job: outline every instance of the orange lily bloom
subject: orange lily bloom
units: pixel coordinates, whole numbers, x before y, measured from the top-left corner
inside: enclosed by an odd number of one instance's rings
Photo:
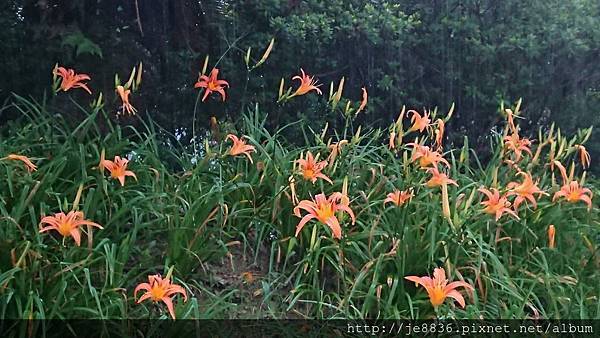
[[[508,200],[506,195],[500,196],[499,192],[496,188],[491,188],[491,191],[483,187],[478,190],[483,193],[487,196],[488,200],[486,201],[482,201],[481,204],[485,206],[484,212],[491,215],[495,215],[495,220],[498,221],[504,213],[510,214],[517,219],[519,219],[518,215],[514,211],[510,209],[511,204]]]
[[[76,74],[73,69],[67,69],[63,67],[57,67],[53,70],[53,74],[62,78],[60,88],[62,90],[65,92],[71,89],[76,88],[82,88],[90,94],[92,94],[91,90],[87,86],[83,81],[87,81],[91,79],[89,75],[85,74]]]
[[[145,300],[149,299],[156,303],[157,302],[161,301],[165,303],[170,314],[173,319],[176,319],[172,298],[178,293],[183,295],[185,301],[187,301],[187,295],[186,291],[182,286],[172,283],[170,279],[162,279],[160,275],[148,275],[148,283],[141,283],[134,289],[134,297],[137,297],[138,292],[141,290],[147,291],[135,302],[138,304]]]
[[[424,287],[426,290],[430,299],[431,304],[435,307],[437,307],[443,304],[446,298],[450,297],[457,301],[463,309],[465,306],[465,301],[462,295],[456,289],[459,287],[464,287],[471,290],[475,289],[468,283],[461,281],[457,281],[449,283],[446,277],[445,270],[442,268],[435,268],[433,274],[434,278],[433,279],[427,276],[422,277],[414,276],[407,276],[404,278]]]
[[[137,111],[137,110],[129,101],[129,96],[131,92],[129,89],[126,89],[122,86],[120,85],[116,87],[116,90],[122,102],[122,109],[123,115],[126,111],[129,115],[135,115]]]
[[[253,163],[252,157],[251,157],[250,153],[256,151],[254,146],[250,145],[247,145],[243,139],[236,136],[232,134],[228,134],[226,139],[232,139],[233,145],[229,151],[229,154],[234,157],[242,154],[248,157],[251,163]]]
[[[576,145],[576,148],[579,150],[580,160],[583,168],[589,168],[591,161],[591,157],[589,153],[583,145]]]
[[[437,167],[434,167],[429,169],[426,171],[432,174],[432,175],[431,179],[427,182],[426,181],[426,186],[431,188],[439,186],[447,185],[452,184],[456,186],[458,186],[457,182],[455,180],[449,179],[447,175],[438,171]]]
[[[409,112],[412,112],[411,121],[413,124],[409,131],[413,131],[418,130],[423,133],[423,130],[429,126],[431,121],[429,117],[431,115],[427,112],[424,112],[423,116],[421,116],[418,112],[414,110],[410,110]]]
[[[410,143],[407,145],[413,145],[414,151],[411,160],[413,162],[419,159],[419,164],[421,168],[426,168],[431,166],[436,167],[440,161],[448,167],[450,167],[449,162],[443,158],[443,155],[436,151],[431,150],[429,146],[423,146],[416,143]]]
[[[302,76],[294,76],[291,80],[300,80],[300,86],[292,96],[303,95],[311,91],[311,90],[315,90],[318,94],[322,94],[321,90],[318,88],[321,84],[317,85],[317,80],[314,80],[314,76],[310,76],[305,74],[304,70],[301,68]]]
[[[319,178],[323,179],[331,184],[333,184],[330,178],[320,172],[327,166],[328,161],[323,161],[317,162],[309,150],[306,155],[306,159],[301,158],[295,161],[299,164],[304,180],[310,180],[314,184],[317,180]]]
[[[556,192],[553,197],[553,202],[562,197],[564,197],[568,203],[576,203],[579,201],[585,202],[588,206],[588,210],[591,210],[592,206],[592,191],[587,188],[581,187],[577,181],[571,181],[571,182],[564,184],[559,191]]]
[[[45,227],[41,227],[38,233],[41,233],[52,230],[59,232],[63,237],[72,236],[77,246],[80,246],[81,237],[79,227],[83,225],[89,225],[103,229],[103,227],[98,224],[85,219],[83,212],[77,211],[70,211],[68,214],[58,213],[53,216],[47,216],[42,218],[40,224],[49,224]]]
[[[362,92],[362,100],[360,105],[356,113],[358,114],[360,112],[366,107],[368,100],[368,95],[367,91],[365,87],[363,87],[361,88]]]
[[[122,187],[125,185],[125,180],[126,176],[130,176],[137,180],[136,175],[131,171],[127,170],[129,160],[122,158],[119,156],[115,156],[114,161],[106,160],[102,160],[100,167],[105,168],[110,172],[112,178],[120,180],[119,181]]]
[[[224,80],[220,80],[216,77],[218,77],[219,69],[213,68],[209,76],[204,75],[200,75],[198,80],[194,86],[196,88],[205,88],[205,93],[202,100],[203,101],[213,92],[218,92],[222,96],[222,100],[225,101],[226,95],[224,88],[225,86],[229,87],[228,82]]]
[[[519,136],[516,132],[512,134],[504,137],[504,145],[507,149],[515,154],[515,162],[517,162],[521,159],[523,150],[531,156],[532,154],[530,147],[532,142],[526,138],[519,138]]]
[[[341,227],[336,216],[336,211],[344,211],[349,214],[352,219],[352,224],[355,224],[355,217],[353,212],[346,203],[340,203],[344,198],[344,194],[336,192],[326,198],[325,194],[318,194],[312,201],[308,200],[302,200],[294,209],[294,215],[301,218],[300,209],[309,212],[300,221],[296,228],[295,236],[299,236],[298,235],[305,225],[308,222],[312,219],[316,219],[320,222],[328,226],[331,230],[334,238],[341,239]]]
[[[407,190],[401,191],[397,190],[393,192],[388,194],[386,199],[384,201],[384,205],[388,203],[392,203],[399,207],[404,205],[404,204],[412,199],[413,195],[413,194],[412,190]]]
[[[37,170],[37,166],[31,162],[31,160],[27,157],[22,155],[10,154],[4,159],[15,160],[17,160],[22,162],[30,173]]]
[[[562,197],[563,197],[568,201],[566,202],[575,203],[581,201],[585,202],[588,206],[588,211],[591,210],[592,204],[591,200],[592,198],[592,191],[587,188],[580,187],[579,182],[570,179],[567,175],[565,167],[558,161],[552,162],[559,168],[563,181],[563,185],[560,190],[555,193],[553,197],[553,202]]]
[[[538,199],[540,195],[549,195],[538,188],[537,183],[539,182],[534,182],[532,178],[530,173],[520,172],[518,174],[524,176],[523,182],[519,184],[520,183],[514,182],[510,182],[507,186],[508,189],[512,189],[505,195],[508,197],[515,195],[516,197],[513,203],[514,209],[516,210],[522,202],[530,201],[535,209],[537,206],[537,202],[534,194],[538,194]]]
[[[550,224],[547,231],[548,235],[548,245],[550,249],[554,249],[555,247],[555,226],[551,224],[551,226]]]

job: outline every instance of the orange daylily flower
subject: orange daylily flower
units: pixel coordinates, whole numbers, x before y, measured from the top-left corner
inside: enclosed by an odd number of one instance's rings
[[[515,162],[517,162],[521,159],[523,151],[527,153],[532,157],[532,153],[530,147],[532,142],[526,138],[519,138],[519,135],[515,132],[510,135],[504,137],[504,147],[508,149],[508,151],[512,151],[515,155]]]
[[[452,184],[456,186],[458,186],[457,182],[455,180],[449,179],[447,175],[444,173],[439,172],[438,167],[434,167],[429,169],[428,168],[427,172],[432,174],[432,176],[430,180],[425,184],[426,186],[431,188],[439,186],[447,185]]]
[[[298,235],[305,225],[308,222],[312,219],[316,219],[320,222],[328,226],[331,230],[334,238],[341,239],[341,227],[336,216],[336,211],[343,211],[349,214],[352,219],[352,224],[355,224],[355,217],[353,212],[346,203],[340,203],[344,197],[343,193],[335,192],[326,198],[325,194],[318,194],[312,201],[308,200],[302,200],[294,209],[294,215],[301,218],[300,209],[309,212],[300,221],[296,228],[295,236],[299,236]]]
[[[548,237],[548,245],[550,249],[554,249],[555,247],[555,226],[551,224],[551,226],[550,224],[547,231]]]
[[[220,80],[216,77],[218,77],[219,69],[214,67],[208,76],[204,75],[200,75],[198,80],[194,86],[196,88],[205,88],[205,92],[202,101],[203,101],[213,92],[218,92],[222,96],[222,100],[225,101],[226,95],[224,88],[225,86],[229,87],[228,82],[224,80]]]
[[[107,169],[110,173],[112,178],[119,180],[121,186],[125,186],[125,180],[126,176],[130,176],[137,180],[136,175],[131,171],[127,170],[127,165],[128,167],[129,160],[122,158],[119,156],[115,156],[114,161],[106,160],[101,160],[100,168]]]
[[[65,92],[71,89],[76,88],[82,88],[90,94],[92,94],[91,90],[86,86],[88,85],[82,81],[87,81],[91,79],[89,75],[85,74],[76,74],[73,69],[67,69],[63,67],[57,67],[53,70],[53,74],[62,78],[60,86],[60,89]]]
[[[393,192],[388,194],[386,199],[384,201],[384,205],[388,203],[392,203],[399,207],[404,205],[404,204],[412,199],[413,195],[412,189],[408,189],[403,191],[397,190]]]
[[[134,297],[137,297],[138,291],[143,290],[147,291],[135,302],[138,304],[145,300],[150,299],[155,303],[161,301],[166,304],[168,310],[172,318],[176,320],[172,298],[178,293],[183,295],[185,301],[187,301],[187,292],[182,286],[172,283],[169,278],[163,279],[158,273],[157,275],[148,275],[148,283],[141,283],[134,289]]]
[[[292,96],[304,95],[314,89],[320,96],[322,93],[318,87],[322,85],[317,85],[317,80],[314,80],[314,76],[310,76],[305,74],[304,70],[301,67],[301,76],[294,76],[291,80],[300,80],[300,85],[296,91]]]
[[[591,157],[589,153],[583,145],[576,145],[575,147],[578,149],[580,157],[580,160],[583,168],[589,168],[591,161]]]
[[[438,163],[441,162],[450,168],[449,162],[443,158],[443,155],[436,151],[431,150],[430,147],[417,144],[418,143],[410,143],[408,145],[413,145],[413,154],[411,158],[412,162],[419,160],[419,164],[422,169],[430,167],[437,167]]]
[[[516,197],[513,204],[514,209],[517,210],[520,204],[525,201],[525,202],[530,201],[535,209],[537,206],[537,202],[534,194],[538,194],[538,199],[540,195],[549,195],[538,188],[537,183],[539,182],[534,182],[532,178],[530,173],[522,172],[517,173],[524,176],[523,182],[519,184],[518,182],[510,182],[507,186],[508,189],[512,189],[505,195],[508,197],[515,195]]]
[[[368,93],[365,87],[363,87],[361,88],[362,92],[362,100],[360,105],[356,113],[357,114],[363,110],[366,106],[368,101]]]
[[[588,210],[591,210],[592,206],[592,193],[590,189],[582,187],[580,187],[579,182],[573,181],[569,183],[562,186],[560,190],[555,193],[553,197],[553,202],[562,197],[564,197],[567,202],[574,203],[581,201],[585,202],[588,206]]]
[[[495,220],[498,221],[504,213],[510,214],[517,219],[519,219],[518,215],[510,208],[511,204],[508,200],[506,195],[500,195],[498,190],[494,188],[491,188],[491,191],[482,187],[478,190],[483,193],[487,196],[488,200],[486,201],[482,201],[481,204],[485,206],[483,211],[488,214],[495,216]]]
[[[413,110],[410,110],[409,113],[412,113],[411,120],[413,124],[409,131],[413,131],[418,130],[423,133],[423,130],[429,126],[431,121],[429,117],[431,115],[427,112],[424,112],[422,117],[417,111]]]
[[[310,181],[314,184],[317,180],[319,178],[323,179],[331,184],[333,184],[330,178],[320,172],[327,166],[328,161],[323,161],[317,162],[309,150],[306,155],[306,159],[302,158],[295,161],[300,165],[300,169],[304,179]]]
[[[38,233],[41,233],[52,230],[59,232],[63,237],[72,236],[77,246],[80,246],[81,236],[79,227],[83,225],[87,225],[96,227],[103,230],[103,227],[96,223],[85,219],[83,212],[77,211],[70,211],[68,214],[58,213],[53,216],[47,216],[42,218],[40,224],[49,224],[45,227],[41,227]]]
[[[435,307],[442,305],[447,297],[454,298],[463,309],[465,306],[465,301],[462,295],[456,289],[459,287],[464,287],[470,290],[474,290],[473,286],[463,281],[457,281],[448,283],[444,268],[435,268],[433,274],[434,278],[433,279],[427,276],[422,277],[414,276],[407,276],[404,278],[424,287],[426,290],[430,299],[431,304]]]
[[[116,90],[122,102],[122,112],[124,115],[126,111],[129,115],[135,115],[137,111],[137,110],[129,101],[129,96],[132,90],[126,89],[122,86],[120,85],[116,87]]]
[[[21,161],[25,166],[28,171],[30,173],[37,170],[37,166],[31,162],[31,160],[27,157],[22,155],[10,154],[4,159]]]
[[[562,164],[558,161],[554,161],[554,163],[559,169],[564,183],[560,190],[555,193],[552,200],[553,202],[562,197],[565,198],[567,202],[572,203],[576,203],[579,201],[585,202],[588,206],[588,210],[591,210],[592,206],[592,192],[589,188],[580,187],[579,182],[575,181],[570,181],[566,173],[566,170]]]
[[[254,146],[250,145],[247,145],[243,139],[236,136],[232,134],[228,134],[226,138],[232,140],[233,144],[229,152],[230,156],[246,155],[252,164],[253,162],[252,158],[250,153],[256,151]]]

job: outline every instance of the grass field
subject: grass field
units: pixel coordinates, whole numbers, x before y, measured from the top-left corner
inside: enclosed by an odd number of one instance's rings
[[[0,318],[8,318],[312,318],[600,318],[600,226],[597,201],[598,185],[584,171],[589,164],[583,145],[590,136],[591,128],[572,136],[563,135],[558,128],[542,129],[534,143],[519,135],[520,103],[500,110],[507,121],[497,133],[488,135],[492,157],[483,164],[466,139],[463,147],[454,149],[444,143],[443,126],[453,113],[433,110],[430,116],[403,108],[397,121],[385,130],[353,125],[353,117],[360,113],[360,102],[346,101],[332,91],[328,105],[346,115],[346,128],[311,130],[300,121],[271,132],[264,124],[271,117],[257,106],[232,123],[212,122],[209,132],[196,132],[193,144],[179,144],[145,115],[132,115],[130,124],[117,123],[112,112],[97,102],[91,107],[60,92],[82,119],[65,118],[50,101],[42,103],[16,96],[9,109],[18,109],[20,117],[0,129]],[[280,89],[279,99],[283,103],[316,93],[307,85],[308,92]],[[303,131],[304,144],[291,143],[283,136],[289,127]],[[70,218],[46,218],[73,211]],[[436,268],[435,280],[413,278],[433,275]],[[129,160],[124,168],[115,156]],[[36,168],[27,171],[29,159]],[[445,282],[459,281],[444,288]]]

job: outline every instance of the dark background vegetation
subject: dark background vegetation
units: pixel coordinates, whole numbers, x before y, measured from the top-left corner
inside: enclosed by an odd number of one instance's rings
[[[275,104],[280,78],[285,76],[287,85],[301,67],[319,78],[326,96],[331,81],[346,77],[345,97],[360,100],[360,87],[367,86],[371,101],[362,122],[382,126],[395,119],[403,103],[411,108],[438,107],[445,112],[454,101],[457,110],[449,126],[450,140],[459,142],[467,134],[477,147],[486,147],[486,137],[502,118],[497,112],[501,101],[512,102],[523,96],[527,122],[521,122],[526,134],[535,138],[537,127],[554,121],[565,131],[597,124],[600,120],[600,3],[596,0],[446,0],[359,1],[355,0],[253,0],[243,1],[141,0],[133,1],[111,0],[70,1],[48,0],[3,0],[0,4],[0,61],[0,101],[8,103],[12,92],[40,99],[50,86],[52,66],[57,62],[92,76],[91,87],[95,92],[104,91],[108,107],[118,107],[114,91],[114,74],[118,72],[122,79],[141,60],[144,64],[144,80],[141,91],[131,98],[141,115],[150,116],[169,131],[190,126],[196,93],[193,86],[206,54],[211,56],[211,65],[224,54],[219,66],[222,77],[230,82],[228,104],[213,99],[202,105],[198,115],[199,125],[208,126],[209,116],[234,120],[249,103],[259,102],[262,110],[271,113],[273,126],[306,117],[316,129],[326,120],[335,125],[341,117],[325,109],[323,101],[308,95],[283,107]],[[275,49],[266,65],[254,71],[245,91],[247,72],[242,58],[251,45],[254,59],[258,59],[272,36],[276,39]],[[588,147],[594,158],[600,158],[600,138],[597,130]],[[9,108],[0,112],[0,124],[17,116]]]

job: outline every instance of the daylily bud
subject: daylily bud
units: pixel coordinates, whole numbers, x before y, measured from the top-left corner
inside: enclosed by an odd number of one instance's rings
[[[333,99],[334,92],[333,91],[334,82],[333,81],[331,82],[330,83],[329,93],[328,102],[331,102]]]
[[[593,128],[593,126],[589,127],[591,128],[588,128],[586,133],[582,141],[581,142],[582,144],[586,142],[587,142],[591,135]]]
[[[464,207],[463,212],[466,212],[470,207],[474,199],[475,195],[478,190],[475,186],[472,190],[470,195],[466,202]]]
[[[209,58],[209,56],[208,54],[205,58],[205,59],[202,70],[201,75],[205,74],[207,70]]]
[[[136,88],[140,86],[141,85],[143,69],[143,65],[141,61],[140,62],[138,68],[137,76],[135,84]]]
[[[325,137],[325,135],[328,129],[328,123],[327,121],[320,136],[320,140],[322,141]]]
[[[253,68],[259,67],[261,65],[266,61],[270,54],[273,48],[275,40],[276,39],[272,38],[269,44],[269,45],[261,58]]]
[[[120,78],[119,78],[118,74],[115,74],[115,87],[121,86]]]
[[[101,109],[104,104],[103,99],[103,94],[101,91],[97,99],[92,101],[91,106],[92,109],[96,109],[97,110]]]
[[[104,147],[101,151],[100,157],[100,161],[98,167],[99,171],[100,169],[101,174],[104,174],[104,162],[106,158],[105,157],[105,150]]]
[[[548,235],[548,245],[550,249],[554,249],[555,247],[555,226],[551,224],[551,226],[550,224],[547,231]]]
[[[492,187],[497,187],[498,185],[498,167],[496,167],[493,172],[492,183]]]
[[[350,106],[351,102],[349,101],[348,101],[346,106],[345,108],[345,112],[346,116],[348,116],[350,112]]]
[[[396,133],[392,131],[390,134],[389,139],[389,143],[388,148],[392,150],[396,148],[395,141],[396,137]]]
[[[338,88],[333,97],[332,106],[333,110],[334,109],[338,106],[337,105],[341,99],[344,86],[345,79],[343,76],[338,86]]]
[[[518,98],[520,99],[518,100],[515,108],[515,115],[517,115],[519,113],[522,102],[522,98]]]
[[[136,67],[133,67],[132,71],[128,80],[124,86],[125,89],[129,89],[132,88],[133,83],[136,73]]]
[[[82,182],[79,186],[73,205],[72,210],[77,210],[78,208],[82,193],[84,186]]]
[[[166,280],[170,280],[174,269],[174,266],[171,266],[168,271],[166,276],[165,277]]]
[[[464,138],[464,144],[461,151],[459,159],[459,163],[463,163],[468,160],[469,155],[468,151],[469,151],[468,139],[466,135]]]
[[[397,120],[396,121],[396,125],[398,126],[402,126],[402,122],[404,115],[406,111],[406,107],[404,104]]]
[[[571,162],[571,164],[570,168],[568,181],[571,182],[569,181],[573,180],[575,167],[575,163],[573,162]]]
[[[449,222],[452,225],[450,209],[449,203],[449,199],[447,185],[445,182],[441,187],[442,193],[442,213],[443,215]]]
[[[356,112],[356,114],[357,114],[362,111],[366,107],[368,100],[368,93],[365,87],[363,87],[361,88],[362,92],[362,99],[359,107]]]
[[[283,96],[284,86],[284,78],[282,78],[280,83],[278,95],[279,100],[281,100]]]
[[[356,133],[355,134],[352,139],[351,142],[353,145],[358,144],[358,143],[360,140],[360,135],[362,126],[359,126]]]
[[[453,102],[445,119],[443,120],[446,122],[452,117],[455,107],[455,103]]]
[[[246,54],[244,59],[247,66],[249,66],[251,51],[251,47],[248,47]]]

